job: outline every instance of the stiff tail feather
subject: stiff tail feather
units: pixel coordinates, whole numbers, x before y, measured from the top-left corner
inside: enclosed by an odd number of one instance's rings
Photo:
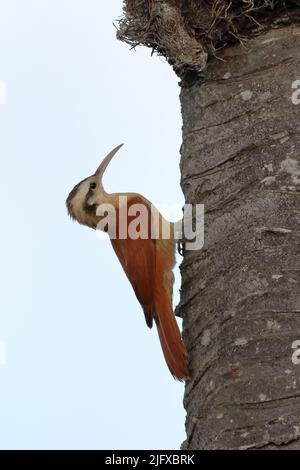
[[[187,362],[188,362],[188,357],[186,349],[181,336],[180,331],[175,318],[170,300],[167,296],[165,292],[161,292],[157,297],[156,304],[156,313],[155,320],[161,345],[166,362],[171,373],[177,380],[181,381],[190,380]]]

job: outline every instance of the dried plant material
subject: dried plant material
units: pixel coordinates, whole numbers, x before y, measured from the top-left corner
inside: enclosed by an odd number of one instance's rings
[[[209,57],[214,57],[218,55],[218,51],[228,45],[239,41],[244,42],[249,38],[282,24],[296,23],[300,21],[300,0],[186,0],[126,0],[124,4],[124,16],[119,22],[118,38],[134,47],[138,45],[145,45],[166,58],[180,77],[186,78],[190,75],[199,74],[205,66]]]

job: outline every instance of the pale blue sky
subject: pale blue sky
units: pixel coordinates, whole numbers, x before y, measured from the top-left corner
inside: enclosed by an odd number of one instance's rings
[[[111,449],[178,449],[184,437],[183,385],[174,381],[165,365],[155,330],[148,330],[141,309],[108,241],[101,240],[95,232],[70,221],[64,205],[67,194],[77,182],[92,173],[109,150],[121,142],[126,144],[113,162],[105,178],[107,191],[138,191],[155,203],[183,204],[179,181],[179,152],[181,133],[178,80],[168,65],[145,49],[130,51],[128,46],[116,40],[112,22],[121,15],[122,0],[0,0],[0,79],[6,83],[6,104],[0,104],[0,135],[2,223],[0,248],[1,252],[0,342],[6,342],[7,365],[0,365],[0,448]]]

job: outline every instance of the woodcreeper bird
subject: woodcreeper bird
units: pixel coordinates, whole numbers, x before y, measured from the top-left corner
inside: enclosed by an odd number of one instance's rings
[[[172,304],[176,245],[174,224],[168,221],[156,210],[157,217],[153,216],[153,205],[144,197],[136,193],[116,193],[108,194],[104,189],[102,182],[104,173],[109,163],[123,144],[111,151],[104,159],[94,174],[77,184],[69,195],[66,202],[69,215],[81,224],[95,229],[99,228],[109,234],[112,246],[134,290],[136,296],[144,312],[146,323],[150,329],[154,320],[156,325],[163,353],[168,367],[174,378],[181,381],[190,379],[187,364],[187,353],[174,314]],[[120,234],[120,226],[124,221],[127,229],[134,220],[132,210],[137,205],[146,208],[147,214],[147,236],[133,237],[126,231],[126,236]],[[115,216],[110,225],[104,222],[104,214],[100,210],[102,206],[107,217],[110,206],[115,212]],[[170,226],[170,238],[163,236],[163,226]],[[127,202],[125,212],[123,205]]]

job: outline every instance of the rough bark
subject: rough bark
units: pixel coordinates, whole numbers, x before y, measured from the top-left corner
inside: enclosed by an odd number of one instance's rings
[[[182,267],[182,294],[180,308],[184,321],[184,336],[190,355],[193,380],[187,384],[185,396],[187,439],[183,447],[187,449],[233,449],[290,447],[300,449],[300,366],[292,363],[292,343],[300,337],[300,107],[291,103],[292,83],[300,75],[300,27],[272,31],[249,42],[246,47],[236,46],[225,50],[221,61],[216,61],[206,73],[204,82],[182,89],[181,97],[183,120],[182,173],[182,186],[187,202],[205,204],[205,245],[201,252],[187,252]]]
[[[134,45],[144,44],[164,55],[182,80],[181,98],[183,121],[183,142],[181,153],[182,186],[187,203],[205,204],[205,244],[203,250],[186,252],[182,266],[182,283],[181,300],[178,310],[183,319],[183,334],[190,356],[190,364],[193,380],[187,384],[184,401],[187,412],[185,449],[300,449],[300,366],[292,363],[292,343],[300,338],[300,106],[292,103],[292,83],[300,77],[300,35],[298,2],[257,0],[242,1],[150,0],[126,0],[125,5],[126,18],[121,21],[119,38]],[[229,45],[231,35],[236,42],[246,30],[248,40],[243,44]],[[295,21],[293,26],[281,26]]]

